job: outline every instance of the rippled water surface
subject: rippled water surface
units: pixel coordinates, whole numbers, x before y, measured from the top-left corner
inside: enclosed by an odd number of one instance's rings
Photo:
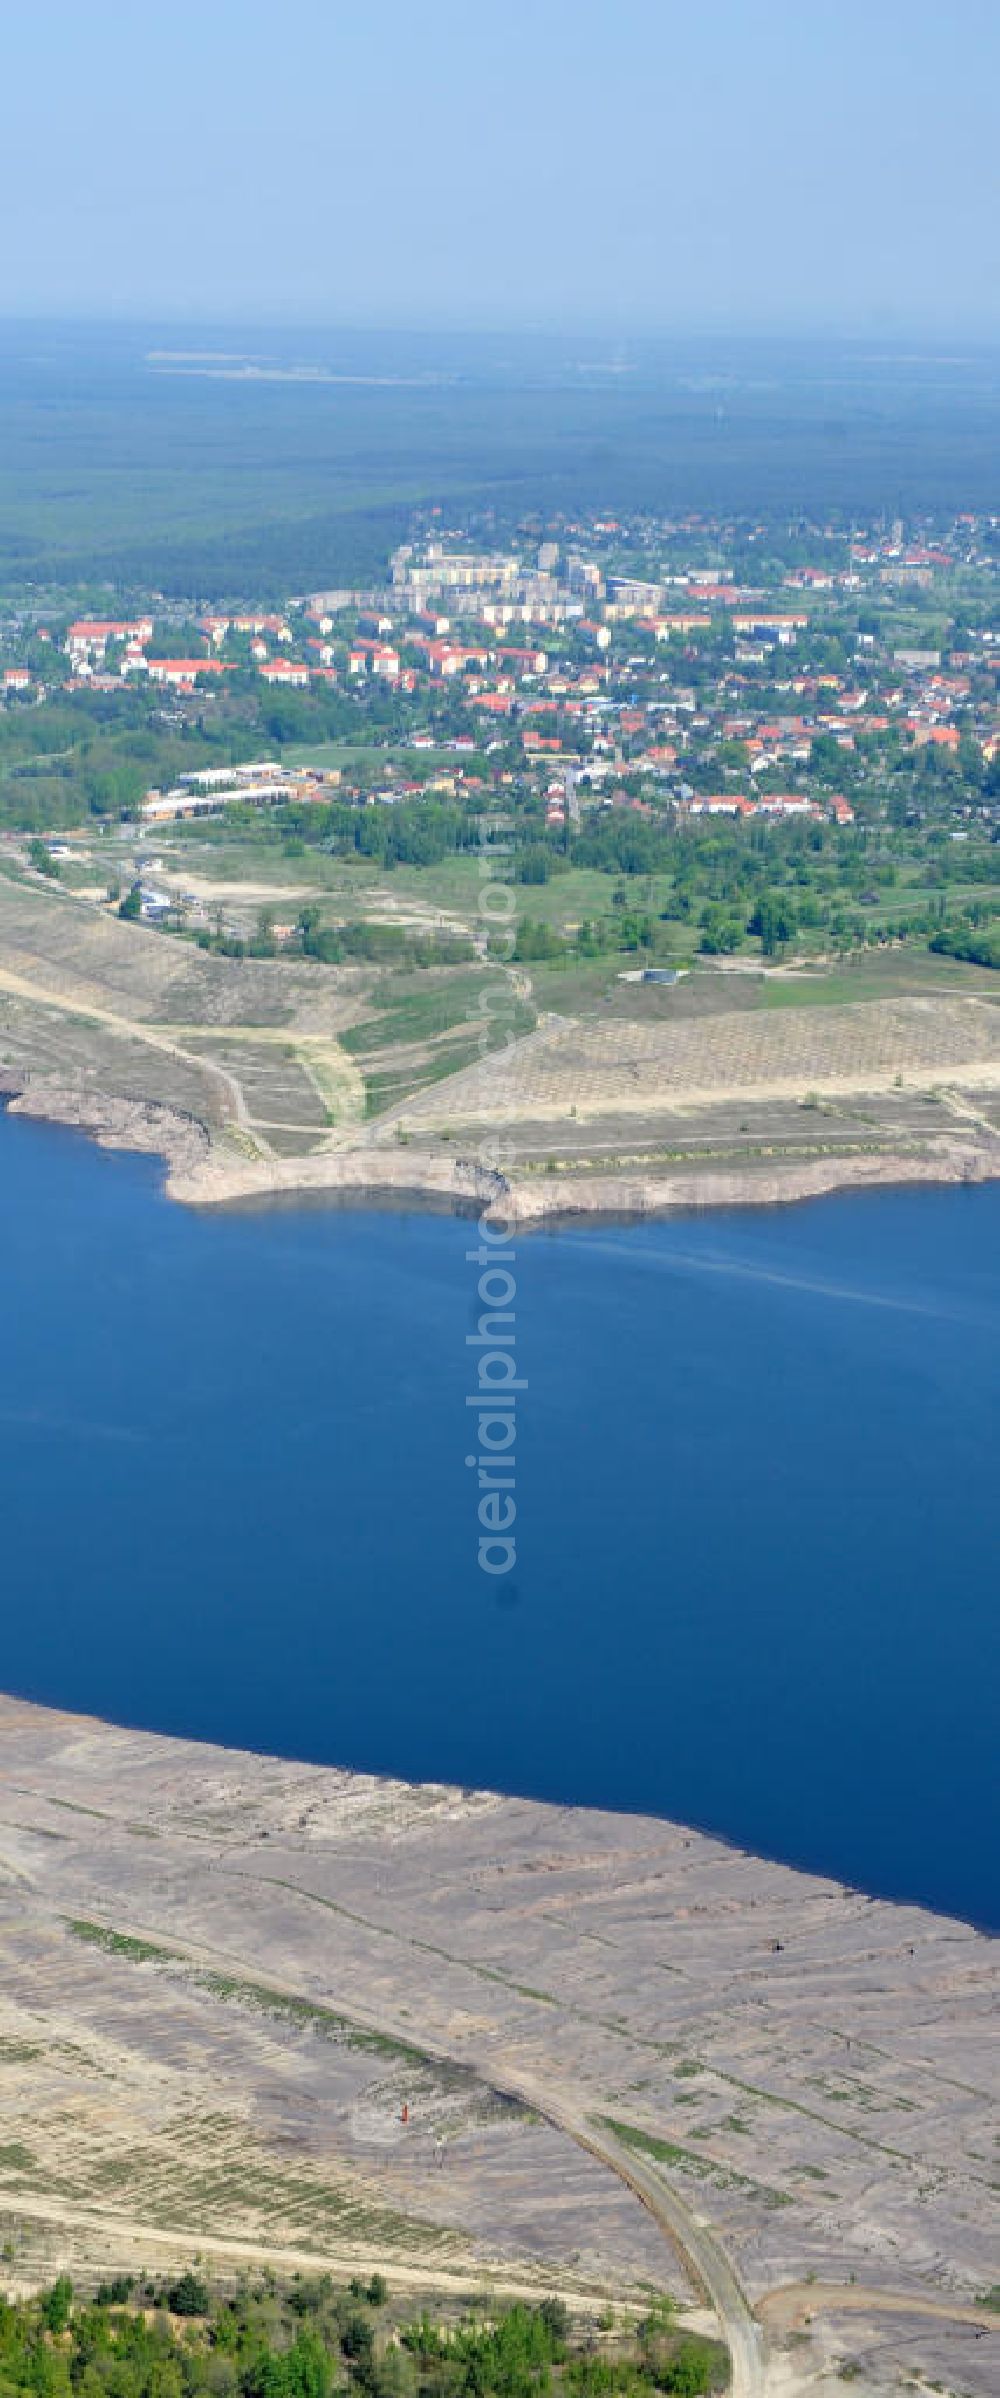
[[[467,1259],[476,1228],[450,1218],[310,1208],[199,1215],[168,1205],[147,1162],[103,1156],[76,1136],[0,1117],[0,1226],[4,1279],[0,1372],[5,1579],[0,1684],[19,1693],[153,1727],[352,1765],[675,1816],[866,1886],[1000,1925],[1000,1876],[993,1828],[996,1718],[996,1365],[1000,1344],[1000,1187],[890,1192],[626,1228],[567,1229],[516,1243],[517,1570],[491,1580],[478,1569],[475,1475],[468,1468],[477,1270]]]

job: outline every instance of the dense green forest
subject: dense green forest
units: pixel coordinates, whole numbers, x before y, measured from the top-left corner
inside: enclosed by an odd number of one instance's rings
[[[560,2299],[495,2308],[484,2302],[464,2315],[400,2314],[380,2273],[335,2290],[329,2275],[295,2279],[283,2292],[269,2275],[225,2298],[213,2292],[194,2268],[166,2283],[121,2277],[102,2284],[91,2301],[78,2300],[64,2275],[34,2301],[0,2303],[0,2398],[248,2398],[331,2398],[334,2391],[370,2398],[557,2398],[654,2398],[654,2393],[694,2398],[723,2389],[729,2375],[722,2345],[678,2330],[668,2301],[659,2303],[637,2327],[615,2330],[610,2312],[600,2334],[576,2332]]]
[[[252,332],[246,347],[266,370],[258,379],[180,371],[170,358],[221,346],[208,329],[7,325],[0,337],[0,593],[99,581],[221,600],[252,590],[262,597],[367,580],[401,534],[413,505],[459,499],[502,530],[527,509],[697,509],[717,513],[804,508],[848,518],[854,511],[993,508],[998,358],[987,352],[956,364],[831,342],[632,342],[625,373],[582,372],[578,345],[566,340]],[[241,336],[228,327],[221,348],[233,354]]]

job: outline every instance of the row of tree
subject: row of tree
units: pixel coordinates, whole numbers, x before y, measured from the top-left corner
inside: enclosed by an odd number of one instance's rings
[[[727,2380],[727,2355],[718,2343],[678,2332],[668,2301],[656,2307],[643,2324],[596,2349],[593,2337],[574,2334],[565,2306],[555,2298],[451,2318],[395,2316],[381,2274],[335,2289],[328,2275],[297,2279],[282,2292],[270,2277],[228,2299],[215,2296],[195,2269],[160,2284],[120,2277],[101,2285],[90,2303],[78,2303],[66,2275],[34,2301],[0,2302],[0,2386],[5,2398],[331,2398],[334,2391],[363,2398],[551,2398],[639,2398],[707,2398]]]

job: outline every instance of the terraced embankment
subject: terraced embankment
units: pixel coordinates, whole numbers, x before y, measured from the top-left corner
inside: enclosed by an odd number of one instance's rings
[[[1000,1172],[1000,1006],[989,997],[951,991],[751,1012],[734,1005],[693,1017],[548,1019],[533,1032],[519,1030],[530,1013],[522,984],[498,982],[507,1017],[487,1009],[497,1050],[459,1065],[478,1042],[484,973],[431,977],[421,994],[388,1007],[371,970],[296,962],[222,958],[138,926],[125,925],[56,890],[0,881],[0,1085],[23,1111],[81,1125],[109,1143],[157,1151],[167,1159],[171,1195],[201,1203],[296,1191],[430,1197],[446,1205],[481,1196],[491,1171],[503,1176],[507,1203],[525,1223],[557,1214],[774,1200],[875,1181],[982,1179]]]
[[[824,2323],[855,2276],[877,2314],[879,2294],[910,2301],[910,2351],[985,2328],[977,2296],[996,2276],[988,2026],[996,1995],[996,1948],[967,1927],[776,1866],[670,1824],[395,1783],[147,1736],[0,1700],[0,2230],[23,2271],[64,2258],[99,2269],[202,2248],[222,2261],[382,2263],[420,2283],[564,2289],[582,2305],[665,2285],[715,2310],[732,2348],[736,2392],[785,2387],[784,2321],[768,2294],[815,2282]],[[977,2338],[957,2387],[988,2390],[986,2351]]]

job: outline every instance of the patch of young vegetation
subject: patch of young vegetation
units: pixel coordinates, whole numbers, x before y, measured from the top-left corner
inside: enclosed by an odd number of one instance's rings
[[[84,1919],[68,1919],[68,1928],[73,1936],[109,1955],[119,1956],[135,1963],[162,1963],[179,1960],[179,1953],[144,1939],[134,1937]]]
[[[0,2172],[28,2173],[34,2170],[36,2161],[32,2152],[21,2142],[13,2141],[0,2145]]]

